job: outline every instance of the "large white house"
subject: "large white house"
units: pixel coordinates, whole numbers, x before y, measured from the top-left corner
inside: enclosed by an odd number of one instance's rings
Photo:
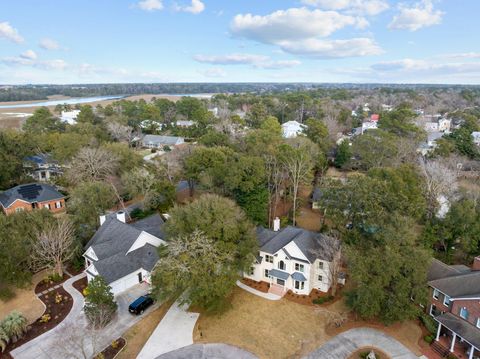
[[[306,127],[306,126],[296,121],[290,121],[286,122],[281,125],[282,129],[282,134],[284,138],[294,138],[296,137],[303,132]]]
[[[96,275],[101,275],[111,287],[114,296],[140,283],[150,283],[150,274],[158,260],[157,248],[166,243],[163,239],[162,227],[164,222],[158,214],[154,215],[133,223],[126,223],[125,212],[119,212],[106,216],[101,216],[100,221],[101,226],[85,247],[85,251],[83,255],[85,259],[87,279],[89,283]]]
[[[62,111],[60,119],[63,123],[68,123],[66,124],[74,125],[77,123],[76,119],[80,112],[80,110],[73,110],[71,111]]]
[[[332,246],[340,246],[337,240],[319,233],[313,232],[300,228],[288,226],[280,231],[278,218],[273,231],[262,227],[257,228],[257,238],[260,249],[255,262],[248,273],[244,273],[244,277],[257,281],[264,281],[270,283],[270,291],[281,295],[290,289],[296,294],[308,295],[314,288],[327,293],[332,284],[332,273],[331,268],[333,255],[339,251],[332,250]],[[340,279],[339,283],[344,283],[344,279]]]

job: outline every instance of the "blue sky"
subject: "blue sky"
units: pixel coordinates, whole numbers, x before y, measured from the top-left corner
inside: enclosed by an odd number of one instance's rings
[[[0,84],[44,83],[166,82],[382,82],[405,83],[480,83],[480,21],[480,0],[295,0],[69,0],[1,0],[0,5]]]

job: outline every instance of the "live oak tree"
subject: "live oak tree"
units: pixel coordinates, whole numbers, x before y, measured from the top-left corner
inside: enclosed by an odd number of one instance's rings
[[[86,293],[84,309],[85,314],[90,324],[98,328],[106,326],[112,319],[117,310],[118,306],[114,299],[114,296],[109,285],[106,282],[103,277],[96,275],[89,283],[86,289]]]
[[[47,107],[41,107],[35,111],[33,115],[27,118],[23,126],[23,130],[29,133],[45,133],[59,131],[63,131],[64,126],[57,117],[53,116]]]
[[[152,279],[156,293],[162,299],[175,297],[181,293],[185,293],[183,299],[187,303],[200,307],[208,311],[213,312],[225,309],[228,297],[235,286],[235,281],[240,277],[240,273],[248,269],[254,260],[257,249],[254,227],[239,207],[231,200],[214,195],[204,195],[197,200],[187,205],[180,207],[176,207],[170,212],[171,217],[165,227],[168,245],[160,250],[160,260],[154,270]]]

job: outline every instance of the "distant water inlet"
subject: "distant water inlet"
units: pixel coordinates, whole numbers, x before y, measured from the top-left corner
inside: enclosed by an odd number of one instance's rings
[[[65,104],[71,105],[82,104],[90,103],[100,101],[120,99],[126,96],[98,96],[96,97],[70,98],[66,99],[45,101],[43,102],[35,102],[18,104],[6,105],[0,105],[0,109],[28,108],[35,107],[49,106],[53,106]]]

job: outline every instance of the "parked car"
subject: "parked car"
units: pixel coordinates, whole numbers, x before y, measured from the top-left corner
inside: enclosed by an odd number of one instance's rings
[[[129,305],[129,311],[130,313],[138,315],[143,313],[146,309],[154,303],[154,301],[150,296],[146,295],[142,296],[141,296]]]

